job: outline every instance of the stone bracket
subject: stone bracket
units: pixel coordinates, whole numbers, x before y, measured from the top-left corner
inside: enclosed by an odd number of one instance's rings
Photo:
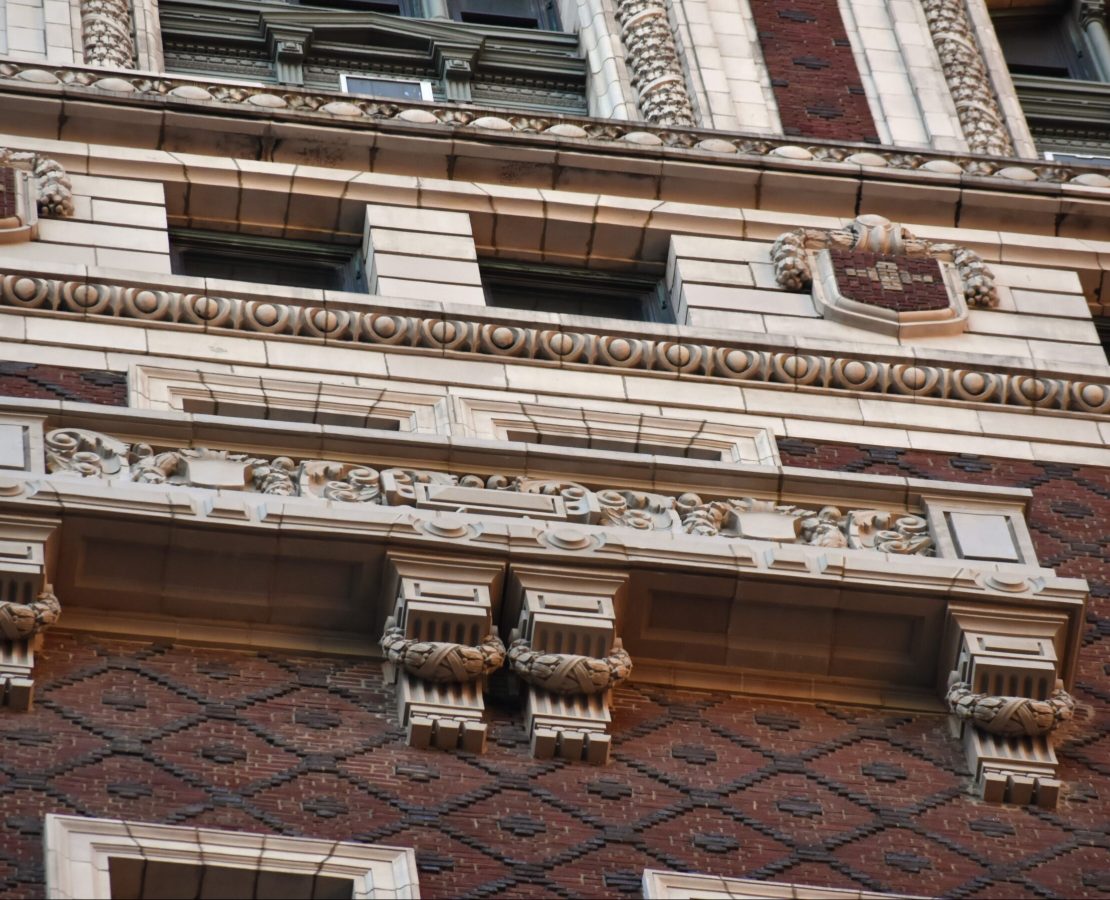
[[[586,657],[598,660],[609,655],[614,646],[619,648],[618,629],[627,590],[627,574],[585,569],[563,570],[540,566],[512,566],[506,598],[505,621],[517,621],[510,638],[527,640],[534,651],[550,655],[554,662]],[[566,686],[557,692],[526,682],[525,724],[535,758],[558,758],[601,765],[609,761],[610,739],[608,734],[610,690],[592,693],[571,692]]]
[[[1062,784],[1055,776],[1058,763],[1053,747],[1053,730],[1071,716],[1071,699],[1063,689],[1058,646],[1062,651],[1070,625],[1066,615],[997,609],[987,610],[950,607],[942,671],[950,671],[948,700],[952,713],[952,730],[960,739],[975,780],[975,789],[986,801],[1055,808]],[[1029,714],[1039,710],[1040,717]]]
[[[492,562],[467,562],[429,555],[389,554],[385,590],[396,602],[385,628],[399,627],[406,638],[431,644],[479,645],[493,630],[501,592],[503,564]],[[447,671],[426,678],[387,664],[387,681],[395,683],[399,723],[406,727],[409,746],[480,753],[486,748],[486,725],[482,722],[485,675],[468,681],[453,680]]]

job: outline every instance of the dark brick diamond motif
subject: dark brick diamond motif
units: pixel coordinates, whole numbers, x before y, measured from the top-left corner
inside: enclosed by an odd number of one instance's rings
[[[904,871],[916,874],[932,867],[931,861],[914,853],[904,852],[887,852],[884,857],[886,864]]]
[[[857,250],[849,251],[833,249],[829,251],[840,292],[851,300],[899,313],[948,309],[950,298],[939,263],[931,258],[887,255]]]
[[[800,818],[808,818],[822,814],[822,808],[820,804],[804,797],[790,797],[777,801],[776,805],[779,810]]]
[[[799,729],[802,725],[797,718],[777,713],[758,713],[754,715],[754,720],[757,724],[778,732],[787,732]]]
[[[246,752],[239,747],[229,743],[224,742],[207,746],[201,749],[200,754],[205,759],[222,764],[227,764],[241,761],[247,758]]]
[[[153,790],[148,786],[144,784],[133,782],[117,782],[107,784],[106,789],[109,795],[121,797],[127,799],[135,799],[145,797],[149,797],[153,795]]]
[[[701,745],[678,745],[672,748],[671,754],[673,758],[681,760],[693,765],[703,766],[717,761],[718,757],[715,751]]]
[[[642,885],[642,873],[634,870],[625,869],[605,872],[603,876],[603,882],[605,886],[624,894],[639,896]]]
[[[630,786],[613,778],[602,778],[587,784],[587,791],[591,794],[597,795],[607,800],[617,800],[631,797],[633,792]]]
[[[439,772],[435,769],[429,766],[422,764],[397,764],[394,770],[396,774],[405,778],[412,782],[427,783],[440,778]]]
[[[884,762],[878,762],[861,765],[861,772],[879,782],[884,783],[895,783],[906,779],[907,775],[904,769],[899,766]]]
[[[298,709],[294,714],[294,723],[316,730],[327,730],[338,727],[342,721],[338,715],[326,710],[311,709]]]
[[[1006,837],[1013,836],[1016,832],[1013,826],[995,817],[990,817],[973,820],[968,823],[968,827],[973,831],[995,837]]]
[[[692,841],[693,845],[710,853],[727,853],[739,848],[739,843],[729,835],[721,833],[701,833],[694,835]]]
[[[347,813],[350,809],[345,803],[332,796],[318,796],[305,801],[302,805],[303,809],[321,818],[333,818]]]
[[[432,852],[417,852],[417,866],[420,873],[437,874],[443,872],[451,871],[455,865],[454,860],[450,857]]]
[[[531,837],[543,833],[547,830],[544,823],[526,815],[510,815],[500,819],[498,824],[500,829],[519,837]]]
[[[147,701],[143,695],[131,692],[105,692],[101,699],[102,704],[125,712],[133,712],[147,707]]]

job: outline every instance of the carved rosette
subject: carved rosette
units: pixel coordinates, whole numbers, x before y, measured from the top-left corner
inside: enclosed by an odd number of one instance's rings
[[[388,661],[421,680],[437,683],[469,683],[491,674],[503,666],[506,654],[505,646],[496,634],[488,634],[479,646],[469,646],[446,642],[424,641],[406,638],[402,628],[394,626],[386,629],[380,642]]]
[[[529,640],[522,639],[512,642],[508,655],[510,668],[526,682],[549,693],[561,695],[591,695],[605,692],[628,678],[632,670],[632,659],[617,639],[608,657],[602,659],[570,654],[550,653],[532,650]]]
[[[648,121],[662,125],[680,127],[692,127],[696,123],[675,41],[670,27],[665,0],[618,0],[616,9],[633,84],[639,92],[641,108]]]
[[[60,617],[61,605],[49,587],[30,602],[0,601],[0,637],[9,641],[27,640],[36,636],[55,624]]]
[[[1014,147],[992,87],[988,72],[963,0],[923,0],[923,9],[959,119],[970,149],[974,152],[1000,156],[1014,156]]]
[[[132,20],[129,0],[80,0],[81,22],[85,62],[90,65],[129,69],[134,68],[134,45],[132,37]]]
[[[37,153],[0,147],[0,165],[18,165],[29,166],[34,176],[37,187],[37,206],[40,216],[65,217],[74,215],[74,207],[71,182],[63,166],[55,160]]]
[[[946,697],[950,711],[959,719],[967,721],[980,731],[1004,737],[1034,737],[1048,735],[1073,716],[1075,699],[1057,682],[1056,688],[1046,700],[1037,700],[1025,697],[988,695],[974,692],[968,683],[955,681],[950,687]]]

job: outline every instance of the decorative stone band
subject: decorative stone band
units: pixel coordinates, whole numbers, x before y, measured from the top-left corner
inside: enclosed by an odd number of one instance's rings
[[[477,647],[445,642],[423,641],[405,638],[401,627],[390,627],[385,630],[380,642],[388,661],[421,680],[439,683],[464,683],[473,682],[501,668],[505,663],[506,650],[499,637],[491,633]]]
[[[45,435],[47,471],[128,483],[165,484],[387,506],[412,506],[467,511],[467,504],[493,515],[503,494],[527,494],[550,498],[551,512],[567,521],[704,537],[746,538],[831,548],[848,548],[909,555],[932,556],[934,546],[924,517],[886,510],[843,511],[831,506],[813,510],[752,498],[725,498],[706,500],[691,492],[676,496],[626,489],[592,489],[577,483],[502,474],[480,475],[396,468],[378,469],[363,465],[324,460],[295,461],[288,457],[261,458],[222,450],[196,448],[156,451],[147,444],[128,444],[99,433],[77,429],[57,429]],[[443,490],[463,487],[463,493],[436,499]],[[520,515],[506,504],[506,515]]]
[[[30,167],[34,175],[37,186],[37,206],[40,215],[60,217],[73,216],[74,208],[71,182],[65,170],[56,160],[33,152],[21,151],[0,147],[0,165],[16,165],[23,164]]]
[[[60,602],[49,588],[38,594],[36,598],[30,602],[0,601],[0,638],[10,641],[25,640],[33,637],[51,627],[58,621],[61,611]]]
[[[1059,682],[1048,699],[1042,700],[1013,696],[997,696],[973,692],[967,682],[954,682],[950,687],[946,698],[951,711],[957,718],[970,722],[975,728],[988,733],[1005,737],[1040,736],[1049,734],[1072,717],[1075,701]]]
[[[617,638],[608,657],[602,659],[570,654],[547,653],[533,650],[528,640],[520,639],[511,644],[508,654],[510,669],[526,682],[549,693],[560,695],[590,695],[603,693],[628,678],[632,670],[632,660]]]
[[[1011,156],[1014,152],[1013,144],[994,93],[988,72],[963,0],[923,0],[923,9],[964,134],[972,151],[999,156]]]
[[[665,0],[617,0],[616,9],[634,86],[639,90],[641,108],[649,122],[676,127],[694,127],[695,120],[675,42],[670,26]]]
[[[134,68],[134,50],[130,4],[129,0],[80,0],[81,22],[85,63],[91,65],[114,67],[129,69]]]
[[[323,307],[129,287],[101,282],[63,281],[16,275],[0,276],[0,304],[18,309],[71,314],[76,316],[143,320],[342,344],[414,348],[519,360],[540,360],[569,365],[669,373],[727,381],[780,384],[796,389],[839,390],[1003,405],[1098,413],[1110,413],[1110,382],[1074,381],[1012,371],[1005,373],[925,363],[898,363],[853,356],[800,353],[793,349],[757,349],[728,344],[658,340],[452,319],[428,318],[331,305]]]
[[[206,103],[274,117],[286,117],[380,128],[384,122],[451,129],[470,129],[487,134],[516,134],[595,142],[700,151],[724,158],[769,156],[795,161],[905,170],[924,170],[941,176],[986,176],[1013,181],[1070,184],[1094,188],[1110,188],[1110,177],[1095,168],[1032,163],[1026,160],[884,150],[868,146],[810,141],[803,147],[785,140],[774,141],[763,137],[605,119],[554,117],[508,111],[476,110],[458,106],[391,102],[282,87],[279,93],[269,86],[217,84],[196,79],[143,75],[113,75],[100,71],[66,67],[44,69],[33,63],[7,61],[0,63],[0,82],[15,88],[24,83],[40,94],[45,86],[55,86],[67,96],[112,99],[128,98],[154,100],[170,105],[177,101],[196,114]]]
[[[877,215],[864,215],[857,218],[844,229],[824,230],[800,228],[784,233],[774,243],[771,254],[778,283],[788,290],[801,291],[812,285],[812,275],[808,251],[822,249],[867,250],[875,253],[947,260],[953,263],[963,284],[968,305],[988,308],[997,306],[999,301],[993,274],[976,253],[965,248],[914,237],[906,228]]]

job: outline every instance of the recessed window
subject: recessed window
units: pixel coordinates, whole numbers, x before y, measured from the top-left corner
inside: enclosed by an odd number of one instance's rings
[[[196,230],[171,230],[169,235],[172,271],[176,274],[198,277],[217,278],[256,283],[331,290],[367,291],[361,256],[358,247]]]
[[[458,21],[470,23],[514,27],[555,30],[559,27],[553,1],[549,0],[447,0],[448,11],[452,18]]]
[[[221,400],[209,398],[184,398],[182,404],[185,412],[201,414],[278,421],[307,423],[331,426],[340,426],[393,431],[399,431],[401,423],[397,418],[377,417],[367,413],[343,412],[317,408],[301,408],[263,405],[231,400]]]
[[[629,274],[493,260],[479,262],[482,282],[487,305],[531,311],[646,321],[673,322],[673,316],[661,280],[653,275]]]
[[[1012,17],[1000,16],[994,20],[996,34],[1009,70],[1015,75],[1078,79],[1094,79],[1096,74],[1087,56],[1085,39],[1072,17],[1066,14],[1056,13],[1049,15]]]
[[[45,822],[46,891],[48,898],[88,898],[92,900],[155,900],[159,898],[302,898],[306,900],[337,900],[343,898],[410,898],[419,896],[414,850],[322,840],[48,814]]]
[[[434,97],[431,82],[424,80],[412,80],[390,79],[356,75],[340,74],[341,88],[346,93],[377,97],[418,101],[432,101]]]

